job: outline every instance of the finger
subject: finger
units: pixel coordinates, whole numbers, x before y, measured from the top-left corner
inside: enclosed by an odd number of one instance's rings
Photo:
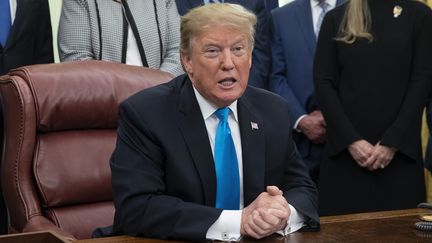
[[[267,221],[267,219],[271,220],[273,219],[269,217],[275,217],[283,221],[288,221],[290,214],[290,210],[280,209],[271,208],[271,209],[266,210],[263,212],[260,211],[260,214],[262,218],[266,221]]]
[[[368,169],[372,169],[374,168],[373,166],[375,163],[377,159],[378,154],[377,154],[375,150],[373,150],[371,155],[367,158],[365,162],[363,163],[365,167],[368,167]]]
[[[256,211],[255,211],[250,215],[249,216],[249,220],[248,224],[251,230],[255,236],[255,238],[259,239],[269,235],[269,230],[266,230],[266,228],[270,228],[270,225],[262,221],[262,219],[260,219],[259,213]]]
[[[268,193],[272,196],[283,195],[283,192],[276,186],[267,186],[267,188],[266,189]]]

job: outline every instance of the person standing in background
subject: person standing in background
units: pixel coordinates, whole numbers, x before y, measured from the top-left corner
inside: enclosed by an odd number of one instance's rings
[[[59,52],[61,61],[86,60],[92,59],[110,61],[158,69],[176,76],[184,73],[180,60],[179,51],[180,29],[180,20],[174,0],[145,0],[68,0],[63,2],[62,12],[59,25]]]
[[[53,57],[52,34],[49,9],[48,0],[0,0],[0,75],[6,74],[12,69],[27,65],[46,63],[51,63],[54,61]],[[0,234],[7,233],[7,214],[6,207],[3,200],[2,194],[0,192]],[[3,143],[3,118],[1,104],[0,107],[0,147]],[[2,153],[0,149],[0,158]]]
[[[327,139],[325,151],[325,158],[321,164],[318,184],[320,200],[320,215],[329,215],[410,208],[415,208],[417,204],[425,201],[425,189],[420,134],[423,109],[431,89],[432,71],[432,13],[429,7],[419,1],[409,0],[390,1],[386,0],[351,0],[347,3],[329,12],[324,19],[318,41],[314,66],[314,76],[317,98],[327,124]]]
[[[322,20],[326,13],[337,5],[339,5],[345,0],[297,0],[272,11],[272,36],[271,40],[272,60],[272,68],[269,81],[269,90],[278,94],[285,98],[288,102],[290,106],[290,116],[291,120],[294,125],[293,136],[300,153],[308,169],[312,179],[317,182],[319,171],[319,166],[321,159],[321,153],[326,134],[326,125],[324,119],[316,101],[313,84],[313,60],[315,52],[316,42]]]
[[[239,4],[255,13],[257,17],[257,23],[254,42],[254,47],[252,61],[252,66],[250,75],[249,84],[255,87],[266,89],[268,88],[268,78],[270,70],[271,61],[270,44],[269,46],[270,38],[270,16],[264,4],[264,0],[188,0],[176,0],[177,7],[179,14],[183,16],[191,9],[198,6],[210,3],[224,2],[229,3]]]
[[[6,73],[11,69],[27,65],[53,62],[53,56],[52,35],[49,8],[47,0],[38,0],[34,1],[28,0],[0,0],[0,76]]]

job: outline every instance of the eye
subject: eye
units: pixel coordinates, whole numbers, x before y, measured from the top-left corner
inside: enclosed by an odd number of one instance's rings
[[[244,54],[246,50],[244,45],[237,45],[233,47],[231,51],[235,54],[233,55],[240,56]]]
[[[214,47],[209,47],[204,50],[204,54],[206,57],[213,58],[217,57],[219,55],[220,51],[218,48]]]

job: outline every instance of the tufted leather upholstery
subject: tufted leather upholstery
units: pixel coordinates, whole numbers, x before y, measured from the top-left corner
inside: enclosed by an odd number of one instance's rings
[[[10,214],[11,231],[22,232],[42,230],[52,230],[64,236],[77,239],[90,238],[94,228],[112,224],[114,209],[112,201],[110,168],[108,162],[115,144],[118,106],[120,102],[137,91],[171,80],[171,75],[160,71],[114,63],[95,61],[83,61],[29,66],[13,70],[7,75],[0,77],[0,91],[4,108],[5,138],[3,150],[1,182],[5,200]]]

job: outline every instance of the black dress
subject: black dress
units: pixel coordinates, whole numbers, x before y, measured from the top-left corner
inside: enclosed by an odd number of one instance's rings
[[[368,0],[372,19],[371,32],[374,38],[372,42],[362,38],[350,44],[334,40],[347,5],[343,5],[329,12],[323,21],[317,47],[314,68],[314,75],[317,97],[327,123],[327,140],[324,158],[321,167],[318,185],[320,197],[320,215],[330,215],[371,211],[412,208],[425,199],[425,192],[420,137],[422,111],[431,88],[432,76],[432,14],[428,6],[413,0]],[[390,164],[384,169],[369,171],[357,165],[347,149],[348,145],[363,138],[374,145],[378,142],[398,150]],[[400,14],[393,15],[396,5],[402,8]]]

